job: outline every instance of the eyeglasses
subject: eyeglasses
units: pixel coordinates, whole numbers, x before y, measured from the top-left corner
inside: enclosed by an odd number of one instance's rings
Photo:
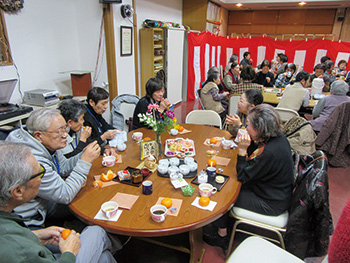
[[[40,178],[41,179],[44,175],[46,173],[46,169],[40,164],[40,169],[42,170],[38,173],[33,175],[29,178],[29,181],[39,176]]]
[[[67,133],[69,133],[70,129],[70,128],[66,123],[66,125],[59,128],[58,131],[42,131],[48,133],[53,133],[57,134],[61,137]]]

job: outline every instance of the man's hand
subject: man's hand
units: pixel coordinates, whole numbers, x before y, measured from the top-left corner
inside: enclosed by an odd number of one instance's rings
[[[81,160],[91,163],[91,164],[99,157],[101,149],[97,141],[95,141],[86,146],[81,157]]]
[[[57,246],[59,245],[59,241],[61,234],[61,233],[64,229],[64,228],[53,226],[46,228],[32,231],[39,239],[41,244],[46,245],[53,245]]]
[[[107,131],[101,135],[101,138],[103,141],[107,139],[113,139],[115,136],[117,132],[116,128],[115,130],[111,130]]]
[[[87,138],[89,138],[91,135],[92,128],[89,126],[85,126],[81,131],[80,137],[80,141],[86,142]]]
[[[237,126],[243,125],[242,124],[240,118],[236,113],[233,117],[232,115],[227,115],[226,118],[226,124]]]
[[[65,241],[62,237],[60,237],[59,242],[59,248],[61,253],[70,252],[74,254],[76,256],[78,253],[80,249],[81,242],[80,241],[80,234],[75,232],[73,229],[70,234]]]

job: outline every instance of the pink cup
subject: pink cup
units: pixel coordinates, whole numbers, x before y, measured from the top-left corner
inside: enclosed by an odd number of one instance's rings
[[[105,156],[103,159],[102,164],[103,166],[112,167],[114,165],[116,161],[116,157],[114,156]]]
[[[108,201],[108,202],[103,203],[101,207],[101,210],[104,216],[108,219],[112,218],[113,217],[117,214],[118,208],[119,206],[117,202],[112,201]]]
[[[167,208],[163,205],[153,205],[150,210],[151,214],[152,220],[159,223],[164,221],[167,213]]]
[[[199,192],[200,196],[205,196],[210,197],[211,195],[216,193],[217,192],[217,188],[212,186],[211,184],[207,183],[201,183],[199,186]]]

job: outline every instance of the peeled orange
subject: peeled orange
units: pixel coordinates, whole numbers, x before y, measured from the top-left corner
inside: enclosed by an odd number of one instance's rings
[[[212,159],[209,159],[207,163],[210,167],[211,166],[215,167],[217,164],[216,160]]]
[[[152,139],[150,137],[146,137],[142,140],[144,141],[148,141]]]
[[[64,229],[61,234],[62,237],[65,241],[71,233],[71,230],[69,229]]]
[[[217,143],[217,139],[215,138],[211,138],[210,140],[210,144],[216,144]]]
[[[170,208],[172,205],[172,199],[168,197],[167,197],[163,199],[162,198],[161,204],[168,208]]]
[[[210,198],[205,196],[201,196],[203,197],[200,197],[199,201],[199,205],[204,206],[202,207],[208,206],[210,202]]]
[[[179,133],[180,132],[184,131],[184,127],[183,126],[179,126],[178,129]]]
[[[100,178],[102,182],[106,182],[111,181],[114,177],[114,173],[110,170],[108,170],[107,174],[102,173]]]
[[[102,186],[102,181],[101,180],[97,180],[93,182],[93,187],[97,188],[101,188]]]

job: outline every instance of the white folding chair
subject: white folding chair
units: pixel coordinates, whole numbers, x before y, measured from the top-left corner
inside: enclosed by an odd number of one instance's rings
[[[212,110],[193,110],[187,114],[185,121],[185,123],[194,124],[217,126],[221,129],[222,129],[222,122],[219,114],[216,112]]]
[[[197,92],[199,100],[199,101],[201,105],[202,110],[206,109],[205,108],[203,103],[201,99],[201,89],[198,89]]]
[[[238,102],[240,98],[241,94],[231,94],[229,98],[229,106],[228,111],[229,115],[233,115],[233,116],[237,113],[238,107]]]
[[[226,262],[229,263],[251,263],[255,262],[264,263],[279,263],[283,262],[294,263],[298,263],[305,262],[300,259],[287,251],[282,249],[268,241],[265,240],[259,237],[250,237],[244,240],[235,250],[231,255]]]
[[[275,110],[279,115],[282,122],[286,122],[292,118],[292,117],[299,116],[298,112],[295,111],[291,109],[282,108],[276,107]]]

